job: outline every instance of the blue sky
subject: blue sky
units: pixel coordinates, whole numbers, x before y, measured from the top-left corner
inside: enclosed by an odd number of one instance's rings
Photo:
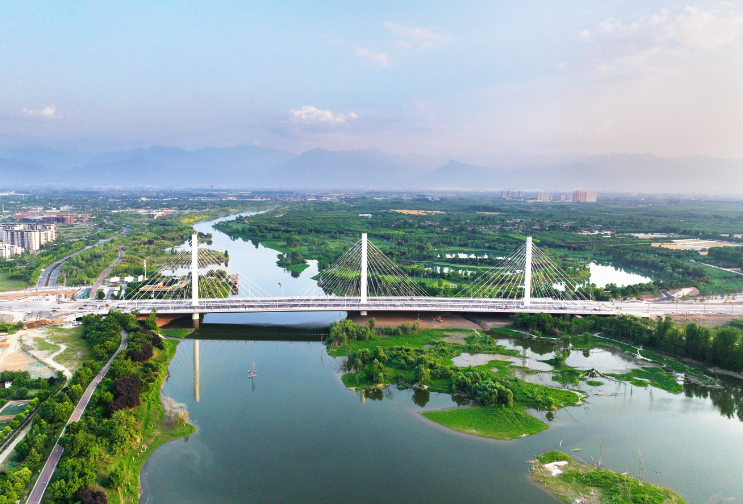
[[[0,144],[36,143],[83,148],[122,148],[158,144],[189,148],[249,144],[300,151],[318,147],[337,149],[374,147],[396,153],[497,155],[514,152],[648,152],[669,156],[702,154],[725,157],[743,156],[743,2],[588,1],[386,2],[310,2],[152,1],[87,2],[0,2]]]

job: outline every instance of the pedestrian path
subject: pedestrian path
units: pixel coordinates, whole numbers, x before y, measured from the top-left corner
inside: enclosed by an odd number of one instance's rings
[[[121,344],[115,353],[88,386],[59,437],[62,437],[67,426],[73,422],[79,421],[90,400],[98,385],[106,375],[113,361],[126,346],[128,334],[122,330],[121,335]],[[38,478],[27,500],[27,504],[40,504],[49,482],[63,453],[63,448],[57,441]]]

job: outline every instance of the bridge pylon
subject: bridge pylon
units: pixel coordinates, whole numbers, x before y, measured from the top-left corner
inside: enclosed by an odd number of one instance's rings
[[[191,238],[191,257],[192,305],[195,308],[199,306],[199,284],[198,261],[198,235],[196,231],[193,231]],[[199,322],[199,313],[195,311],[192,315],[193,324],[195,328],[198,328]]]
[[[360,276],[360,303],[363,305],[367,303],[368,289],[368,280],[367,275],[368,271],[368,256],[367,233],[362,233],[361,246]],[[361,314],[363,316],[367,315],[366,311],[362,309]]]
[[[525,258],[524,279],[524,293],[523,302],[524,306],[529,306],[531,303],[531,293],[532,271],[532,253],[533,249],[532,238],[530,235],[526,240]]]

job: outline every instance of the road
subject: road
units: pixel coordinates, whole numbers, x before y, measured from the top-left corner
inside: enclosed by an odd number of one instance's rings
[[[94,284],[88,296],[89,299],[96,299],[96,294],[105,278],[109,275],[113,268],[119,264],[120,264],[124,256],[124,250],[122,246],[118,250],[118,257],[114,261],[98,278]]]
[[[40,276],[36,285],[38,287],[53,286],[57,286],[57,279],[65,262],[71,258],[84,252],[108,242],[127,233],[131,229],[125,226],[122,231],[106,239],[101,240],[78,251],[68,255],[54,262],[45,269]]]
[[[63,447],[57,442],[54,447],[41,472],[26,502],[28,504],[40,504],[49,482],[63,453]],[[122,337],[121,344],[115,353],[89,385],[77,405],[61,434],[60,438],[64,435],[64,431],[69,424],[73,422],[79,421],[90,400],[98,385],[106,375],[113,361],[120,352],[126,347],[127,341],[127,333],[123,330],[121,334]]]

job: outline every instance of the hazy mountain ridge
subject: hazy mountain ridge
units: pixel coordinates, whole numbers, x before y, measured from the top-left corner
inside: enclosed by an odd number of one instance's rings
[[[144,187],[230,187],[250,189],[402,189],[458,189],[483,190],[520,189],[526,191],[568,191],[576,188],[597,191],[736,194],[743,183],[743,160],[697,156],[665,158],[647,154],[618,153],[592,156],[578,153],[537,155],[515,154],[500,156],[399,155],[384,152],[374,148],[339,151],[315,149],[296,155],[286,151],[249,146],[187,150],[175,147],[153,147],[93,154],[34,145],[14,148],[0,148],[0,187],[49,185],[75,187],[104,186]],[[483,161],[490,164],[482,165],[474,161]]]

